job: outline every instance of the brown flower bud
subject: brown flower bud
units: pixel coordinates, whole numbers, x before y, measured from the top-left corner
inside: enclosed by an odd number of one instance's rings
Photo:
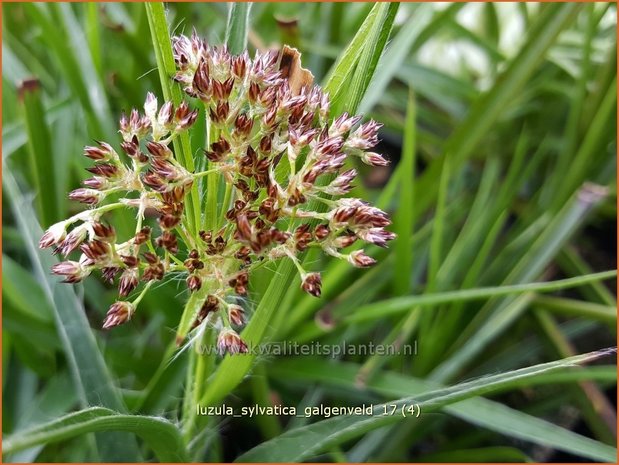
[[[248,275],[247,271],[243,271],[234,278],[229,281],[229,285],[234,288],[236,293],[240,295],[244,295],[247,293]]]
[[[80,225],[67,234],[59,245],[58,250],[62,255],[67,255],[77,248],[83,241],[87,238],[88,234],[86,227],[82,225]]]
[[[269,154],[271,151],[272,147],[273,133],[269,133],[271,134],[262,137],[260,141],[259,146],[260,151],[264,154]]]
[[[86,146],[84,149],[84,155],[89,158],[96,161],[103,161],[107,160],[115,153],[112,147],[108,144],[104,142],[97,142],[99,146],[98,147],[90,146]]]
[[[386,166],[390,164],[389,160],[385,159],[382,155],[374,152],[364,152],[361,156],[361,160],[365,163],[372,166]]]
[[[160,237],[157,238],[156,243],[158,247],[165,248],[169,253],[176,254],[178,251],[178,244],[176,236],[172,231],[165,230]]]
[[[93,189],[83,188],[78,188],[69,193],[68,199],[91,205],[96,204],[102,200],[105,194]]]
[[[65,283],[76,283],[81,281],[84,277],[88,275],[86,271],[78,262],[72,261],[65,261],[53,265],[51,269],[53,274],[64,276],[66,278],[62,281]]]
[[[102,241],[97,240],[93,240],[89,242],[80,246],[80,250],[90,259],[96,262],[97,261],[101,260],[108,255],[109,249],[109,245]]]
[[[306,249],[312,239],[312,235],[310,231],[310,224],[304,224],[295,229],[294,236],[297,250],[302,251]]]
[[[209,151],[204,152],[208,159],[213,162],[219,162],[225,159],[225,158],[229,153],[231,148],[229,143],[226,139],[222,137],[216,142],[212,143]]]
[[[97,221],[92,223],[93,231],[97,239],[103,240],[107,242],[113,242],[116,236],[114,228],[110,225],[105,225]]]
[[[66,223],[61,222],[53,225],[48,228],[45,232],[41,238],[39,242],[39,248],[43,249],[49,247],[53,245],[57,245],[63,241],[66,236]]]
[[[320,273],[308,273],[302,276],[302,289],[306,292],[316,297],[320,297],[321,293],[321,287],[322,283]]]
[[[158,222],[161,228],[168,230],[175,228],[181,221],[181,217],[177,215],[169,214],[164,214],[159,217]]]
[[[202,284],[202,280],[201,279],[198,275],[192,274],[190,275],[189,275],[186,281],[188,286],[189,290],[193,292],[197,291],[201,288]]]
[[[242,326],[245,321],[243,308],[238,305],[232,304],[228,306],[228,317],[231,323],[236,326]]]
[[[356,235],[365,241],[369,242],[384,248],[387,247],[387,242],[396,238],[395,234],[386,230],[382,228],[370,228],[368,229],[361,229],[356,232]]]
[[[223,355],[227,352],[233,355],[241,353],[247,353],[248,349],[246,344],[235,331],[231,329],[225,328],[220,332],[218,337],[217,344],[218,350],[221,355]]]
[[[165,192],[168,188],[168,182],[163,179],[157,174],[153,171],[149,170],[142,175],[142,181],[144,184],[158,192]]]
[[[133,242],[135,245],[140,245],[148,241],[150,237],[151,229],[150,227],[146,226],[136,233],[134,237]]]
[[[348,255],[348,259],[349,263],[353,264],[354,266],[363,268],[371,266],[375,264],[376,260],[368,256],[361,250],[357,250]]]
[[[153,157],[161,159],[168,159],[173,157],[171,150],[166,146],[160,143],[152,141],[146,143],[146,147],[149,152]]]
[[[126,297],[130,293],[136,288],[138,284],[139,274],[139,270],[136,268],[127,268],[122,274],[119,281],[119,295],[122,297]]]
[[[95,165],[91,167],[86,168],[86,170],[95,175],[101,176],[105,178],[114,178],[118,173],[118,169],[115,165],[107,163],[101,163]]]
[[[318,240],[322,240],[326,238],[330,233],[330,229],[328,225],[324,224],[319,224],[315,229],[314,233],[314,237]]]
[[[240,113],[236,118],[234,124],[234,132],[237,137],[245,137],[249,135],[252,129],[253,125],[253,119],[252,119],[244,113]]]
[[[122,261],[127,267],[131,268],[135,267],[139,264],[139,260],[138,257],[130,255],[120,255],[120,257]]]
[[[212,233],[211,231],[207,231],[201,230],[200,232],[199,230],[199,235],[202,240],[207,243],[210,243],[212,239]]]
[[[241,239],[247,241],[251,240],[252,236],[252,229],[250,224],[245,214],[239,214],[236,218],[237,230],[239,233]]]
[[[110,307],[104,320],[103,325],[103,329],[108,329],[122,324],[129,320],[135,311],[135,306],[129,302],[123,301],[117,301]]]
[[[82,185],[83,185],[87,188],[98,190],[102,190],[103,189],[109,185],[109,181],[105,178],[97,176],[94,177],[90,178],[89,178],[82,181]]]
[[[119,267],[113,266],[109,266],[101,269],[102,275],[103,280],[108,282],[108,283],[112,284],[116,276],[121,270]]]

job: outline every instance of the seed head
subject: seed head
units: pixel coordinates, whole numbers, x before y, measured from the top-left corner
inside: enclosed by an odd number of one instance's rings
[[[230,326],[239,327],[246,323],[246,314],[240,305],[228,303],[248,294],[253,270],[274,260],[292,260],[300,273],[302,290],[318,298],[321,294],[321,274],[304,269],[299,255],[311,247],[360,267],[372,266],[376,261],[361,250],[341,251],[359,241],[383,247],[396,236],[386,229],[391,223],[386,213],[359,199],[347,198],[358,172],[350,166],[350,159],[381,167],[389,162],[375,151],[381,125],[373,120],[362,124],[361,115],[331,115],[329,97],[314,82],[310,72],[300,67],[300,55],[294,50],[258,52],[251,59],[247,52],[232,56],[225,47],[213,47],[195,35],[173,37],[173,52],[176,68],[174,79],[190,99],[175,105],[148,92],[142,109],[132,109],[119,120],[121,157],[112,144],[99,142],[84,149],[84,155],[94,162],[82,187],[70,192],[69,198],[88,205],[88,209],[48,228],[39,242],[40,248],[53,247],[64,256],[78,249],[83,253],[78,261],[65,260],[51,269],[68,282],[78,282],[97,269],[106,281],[117,282],[119,296],[124,299],[142,286],[143,290],[133,303],[121,300],[111,306],[103,326],[107,329],[127,321],[153,281],[182,279],[199,307],[190,326],[222,328],[217,342],[220,353],[246,353],[247,346]],[[172,141],[191,129],[198,115],[194,103],[203,113],[213,140],[194,154],[176,154]],[[115,228],[100,218],[117,207],[135,212],[135,232],[125,237],[117,237],[127,228]],[[212,178],[216,178],[222,194],[215,194],[217,217],[207,217],[201,206],[206,205]],[[188,169],[186,157],[195,155],[193,166],[208,166],[207,171]],[[177,334],[177,341],[187,340],[187,334]],[[201,224],[210,224],[209,230],[199,230]]]

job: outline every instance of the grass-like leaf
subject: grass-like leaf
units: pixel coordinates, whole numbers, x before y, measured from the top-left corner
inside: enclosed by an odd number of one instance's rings
[[[49,130],[46,124],[38,81],[30,81],[30,85],[24,85],[21,90],[22,105],[27,136],[33,184],[39,193],[36,197],[36,201],[39,208],[39,216],[45,225],[50,225],[60,219],[60,209],[58,201],[61,197],[56,186],[55,176],[49,174],[54,172],[54,157],[51,151],[51,140]]]
[[[11,172],[5,172],[3,178],[3,185],[9,197],[13,213],[23,237],[32,265],[49,301],[53,304],[55,322],[72,374],[81,404],[85,407],[93,405],[101,405],[122,412],[127,410],[113,382],[85,315],[81,304],[72,288],[57,282],[57,278],[50,275],[49,269],[56,262],[49,251],[40,251],[37,246],[42,233],[31,206],[21,192]],[[139,457],[136,444],[124,439],[126,446],[120,451],[116,445],[120,438],[111,433],[98,437],[98,442],[101,458],[108,461],[121,460],[135,460]]]
[[[425,4],[418,4],[414,10],[387,47],[385,52],[379,61],[379,65],[371,83],[359,106],[359,111],[364,113],[372,109],[375,104],[379,102],[392,78],[396,75],[416,39],[418,38],[420,33],[427,25],[432,17],[432,12],[431,5]]]
[[[237,462],[290,462],[304,460],[315,456],[330,447],[344,442],[383,426],[406,420],[401,413],[401,409],[414,404],[420,408],[422,415],[439,410],[444,407],[467,399],[507,389],[525,379],[530,380],[537,376],[550,374],[593,361],[610,353],[609,351],[599,351],[490,376],[442,389],[435,390],[418,396],[408,397],[384,404],[373,406],[373,416],[341,416],[317,422],[313,424],[288,431],[276,438],[261,444],[239,457]],[[616,456],[616,449],[590,440],[585,440],[583,448],[587,451],[587,455],[603,461],[614,461]],[[398,415],[383,414],[385,410],[390,411],[393,405]],[[409,417],[407,421],[416,421]]]
[[[376,3],[366,18],[363,24],[351,42],[335,64],[326,81],[324,87],[331,97],[331,104],[334,114],[338,114],[343,111],[354,113],[366,92],[390,34],[399,3]]]
[[[408,100],[406,122],[401,160],[398,166],[400,180],[404,179],[404,182],[400,181],[399,213],[395,221],[395,230],[397,237],[395,248],[396,271],[394,282],[394,289],[397,294],[406,294],[410,287],[410,275],[413,261],[412,240],[412,234],[414,222],[414,206],[415,202],[414,191],[416,169],[416,107],[415,96],[411,90]]]
[[[93,407],[78,412],[72,413],[30,429],[24,430],[3,440],[3,454],[8,454],[41,444],[53,443],[89,433],[101,431],[119,431],[133,433],[145,440],[148,445],[155,453],[160,462],[189,462],[178,428],[163,418],[143,416],[125,415],[106,408],[98,407]],[[124,448],[126,438],[122,443]]]
[[[572,22],[581,6],[577,4],[553,4],[544,9],[535,23],[528,32],[527,40],[518,55],[514,58],[493,87],[481,98],[476,101],[465,118],[445,143],[445,152],[452,155],[455,163],[454,170],[459,168],[462,161],[469,157],[477,145],[487,133],[508,104],[522,87],[538,65],[544,55],[554,42],[561,31]],[[419,191],[431,191],[441,169],[441,164],[440,160],[431,165],[420,180]],[[426,208],[435,196],[427,195],[423,200],[420,210]]]
[[[229,10],[226,31],[225,42],[231,54],[240,54],[245,50],[247,43],[247,38],[249,27],[249,17],[252,3],[248,2],[238,3],[234,2],[229,4]]]
[[[533,292],[548,292],[575,287],[589,283],[617,277],[617,270],[609,271],[555,281],[502,286],[474,289],[467,289],[429,294],[407,296],[388,299],[365,305],[356,309],[354,313],[344,319],[348,322],[358,322],[370,320],[404,312],[414,306],[432,306],[456,301],[479,300],[502,296],[528,293]]]
[[[443,412],[472,424],[515,438],[573,453],[596,460],[600,459],[602,451],[610,448],[554,424],[488,399],[478,397],[464,400],[445,407]],[[288,359],[273,368],[271,375],[304,383],[312,380],[326,387],[350,389],[360,392],[357,381],[361,366],[350,363],[331,363],[327,361],[313,359],[305,361],[301,367],[295,360]],[[390,372],[381,372],[366,384],[364,389],[370,393],[377,393],[387,398],[396,398],[422,394],[440,388],[438,384],[412,377]],[[594,366],[544,374],[514,382],[509,389],[521,386],[531,388],[537,385],[564,383],[569,383],[579,380],[603,380],[611,383],[616,381],[614,366]]]

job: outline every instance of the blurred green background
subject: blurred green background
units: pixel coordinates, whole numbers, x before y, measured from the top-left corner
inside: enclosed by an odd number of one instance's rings
[[[364,183],[354,192],[390,211],[399,239],[387,250],[370,250],[380,263],[371,270],[359,270],[325,259],[312,265],[324,271],[324,294],[320,300],[302,294],[296,281],[284,297],[268,338],[274,341],[340,343],[417,343],[416,356],[261,358],[251,374],[225,401],[231,405],[356,405],[421,394],[436,387],[616,345],[616,287],[613,280],[590,280],[575,288],[548,293],[526,290],[504,296],[499,289],[473,301],[448,292],[571,278],[616,268],[616,4],[474,3],[402,3],[397,10],[390,38],[357,111],[383,123],[381,150],[392,160],[389,169],[360,168]],[[100,139],[118,146],[117,123],[120,113],[142,105],[147,90],[162,96],[147,16],[143,3],[2,4],[3,314],[3,433],[6,437],[88,405],[101,405],[134,414],[163,416],[175,423],[180,419],[187,366],[186,353],[172,359],[174,333],[185,297],[173,281],[150,292],[132,322],[106,334],[98,328],[116,292],[93,277],[76,287],[63,286],[47,271],[54,258],[34,247],[42,229],[82,208],[65,197],[86,175],[82,147]],[[285,455],[287,460],[340,461],[598,461],[611,456],[616,442],[616,370],[611,356],[596,366],[536,383],[516,385],[485,402],[425,415],[418,420],[374,426],[361,434],[336,439],[308,456]],[[252,51],[289,44],[303,52],[303,63],[320,83],[361,27],[373,3],[255,3],[250,9],[248,47]],[[261,443],[277,450],[277,439],[305,426],[306,418],[209,418],[187,448],[197,461],[231,461]],[[196,32],[215,45],[224,41],[229,5],[223,3],[166,3],[172,33]],[[84,461],[117,457],[90,436],[49,441],[4,457],[5,461]],[[155,460],[142,441],[124,446],[127,435],[109,441],[133,459]],[[257,299],[275,274],[263,273],[253,285]],[[279,456],[259,451],[245,459],[277,460]],[[130,231],[131,222],[118,215],[119,235]],[[442,297],[430,303],[417,299],[431,293]],[[75,367],[89,367],[88,373],[76,376]],[[87,389],[109,382],[99,393]]]

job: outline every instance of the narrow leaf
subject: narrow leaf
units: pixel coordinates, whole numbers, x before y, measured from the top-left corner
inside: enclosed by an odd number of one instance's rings
[[[163,418],[144,416],[124,415],[109,409],[100,407],[94,407],[77,412],[72,413],[30,429],[21,431],[3,440],[3,454],[13,453],[22,450],[41,444],[53,443],[89,433],[101,431],[118,431],[134,433],[144,439],[149,446],[155,453],[160,462],[185,462],[189,461],[178,429],[171,423]],[[122,443],[125,448],[126,437]]]
[[[43,288],[48,299],[53,305],[55,322],[74,381],[74,385],[82,406],[100,405],[122,412],[127,410],[112,380],[80,302],[72,288],[58,282],[57,278],[51,275],[49,270],[56,261],[49,251],[40,251],[37,245],[42,232],[31,206],[21,193],[11,172],[4,172],[3,185],[9,197],[13,213],[25,243],[34,271]],[[120,460],[132,461],[139,457],[135,442],[124,439],[124,448],[120,451],[116,445],[121,438],[111,434],[97,438],[102,459],[109,461]]]
[[[610,351],[599,351],[482,378],[443,389],[439,389],[416,396],[404,398],[384,404],[373,406],[371,415],[339,416],[288,431],[276,438],[259,445],[237,458],[236,462],[289,462],[300,461],[313,457],[335,445],[360,436],[379,427],[403,421],[406,417],[401,414],[402,410],[414,404],[424,415],[460,401],[504,389],[508,389],[522,380],[531,380],[538,376],[556,372],[595,360],[610,353]],[[615,448],[589,440],[584,447],[587,451],[587,456],[606,461],[614,461],[616,456]],[[397,414],[389,415],[393,405]],[[409,414],[408,421],[416,421]]]
[[[252,3],[248,2],[237,3],[232,1],[229,5],[229,10],[227,22],[225,41],[229,51],[235,55],[240,54],[246,49],[247,43],[247,36],[249,28],[249,19]]]

